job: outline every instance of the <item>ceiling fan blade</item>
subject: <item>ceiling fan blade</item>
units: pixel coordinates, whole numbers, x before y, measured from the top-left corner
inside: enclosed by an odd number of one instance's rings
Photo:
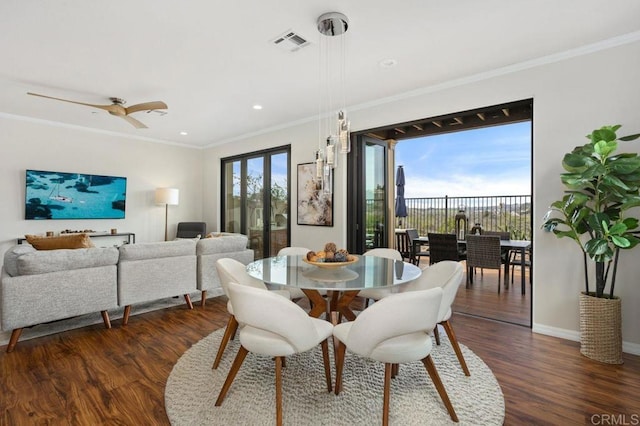
[[[150,102],[142,103],[133,105],[129,107],[125,108],[126,114],[130,114],[135,112],[148,110],[169,109],[165,102],[159,101],[152,101]]]
[[[76,104],[97,108],[105,110],[111,112],[116,112],[116,110],[113,106],[118,107],[117,105],[99,105],[86,103],[59,98],[38,94],[30,92],[27,92],[28,95],[36,96],[66,102]]]
[[[146,125],[134,118],[127,115],[121,115],[120,117],[127,121],[131,124],[137,129],[148,128]]]

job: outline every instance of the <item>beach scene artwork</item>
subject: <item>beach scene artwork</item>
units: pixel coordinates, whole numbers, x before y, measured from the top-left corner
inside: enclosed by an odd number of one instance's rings
[[[127,179],[123,177],[47,171],[27,170],[25,196],[26,201],[25,212],[25,219],[123,219],[125,215],[126,185]]]

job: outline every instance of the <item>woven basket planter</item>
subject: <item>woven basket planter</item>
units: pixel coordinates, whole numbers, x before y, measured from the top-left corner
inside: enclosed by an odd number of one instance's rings
[[[580,310],[581,352],[584,356],[603,363],[614,364],[622,364],[621,302],[619,298],[610,299],[598,298],[582,293],[579,304]]]

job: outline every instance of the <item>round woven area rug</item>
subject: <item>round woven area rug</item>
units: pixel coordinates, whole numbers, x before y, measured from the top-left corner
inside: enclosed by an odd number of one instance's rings
[[[221,329],[204,338],[183,354],[174,367],[167,381],[165,392],[165,407],[171,425],[275,425],[275,363],[272,358],[249,353],[238,373],[222,405],[216,408],[215,402],[239,347],[239,339],[230,341],[218,369],[211,369],[224,329]],[[288,425],[367,425],[381,424],[382,419],[384,365],[347,352],[343,375],[343,389],[338,396],[326,390],[321,350],[319,346],[307,352],[288,357],[283,372],[283,424]],[[441,332],[441,346],[435,346],[431,354],[439,374],[451,400],[461,425],[503,425],[505,412],[504,397],[496,378],[486,364],[469,349],[460,345],[471,374],[470,378],[464,375],[446,335]],[[399,375],[392,379],[389,420],[392,425],[439,425],[453,424],[423,364],[419,362],[400,365]],[[331,351],[332,374],[335,382],[335,368]]]

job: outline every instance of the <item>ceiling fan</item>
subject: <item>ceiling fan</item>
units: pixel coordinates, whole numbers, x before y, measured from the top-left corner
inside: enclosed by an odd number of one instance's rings
[[[110,114],[122,118],[131,124],[136,128],[148,128],[145,124],[130,116],[130,114],[141,111],[149,111],[161,109],[168,109],[168,106],[163,101],[154,101],[137,104],[127,107],[123,107],[126,102],[122,99],[113,97],[109,98],[113,104],[109,105],[101,105],[85,103],[38,94],[37,93],[27,92],[28,95],[36,96],[76,104],[83,105],[104,110]]]

